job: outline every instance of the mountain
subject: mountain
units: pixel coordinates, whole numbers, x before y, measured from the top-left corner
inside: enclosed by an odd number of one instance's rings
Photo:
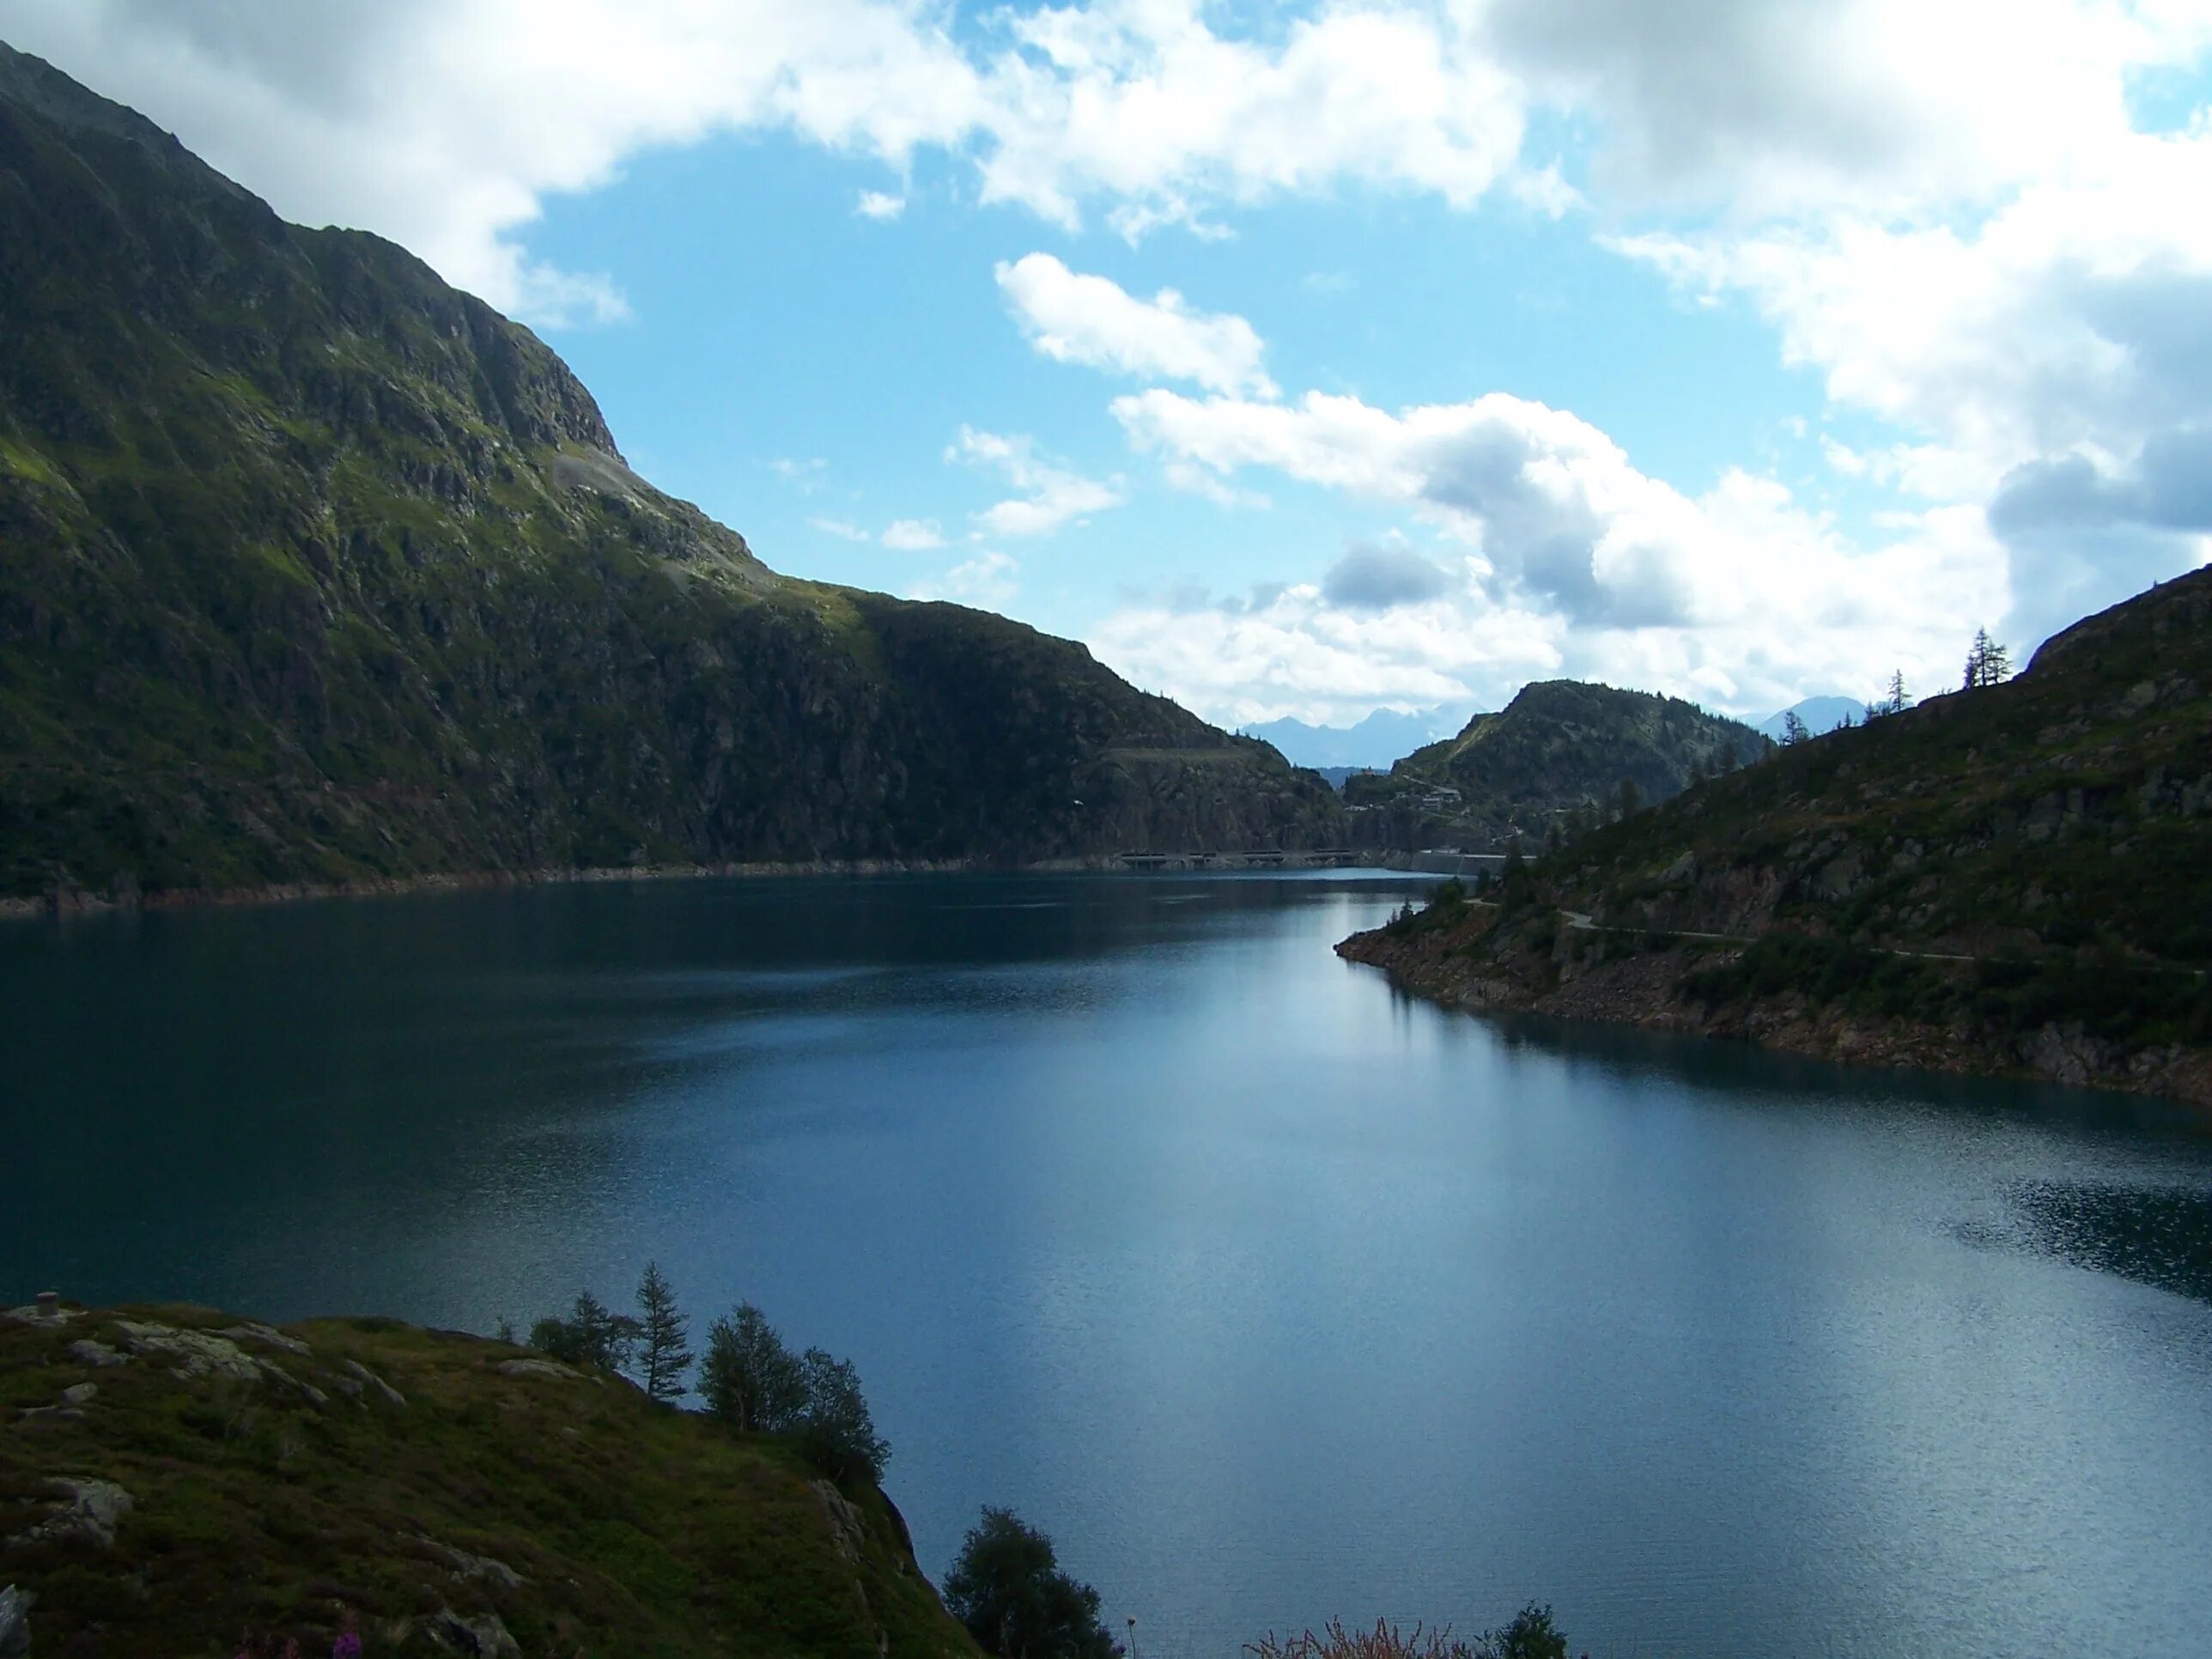
[[[1863,717],[1866,705],[1858,700],[1839,696],[1819,696],[1802,701],[1756,723],[1755,729],[1779,743],[1784,736],[1786,716],[1794,713],[1813,735],[1820,735],[1837,728],[1848,720],[1855,721]]]
[[[1289,717],[1243,728],[1243,735],[1269,742],[1294,765],[1327,771],[1340,769],[1388,769],[1396,758],[1455,730],[1466,717],[1441,708],[1406,713],[1380,708],[1350,727],[1314,726]]]
[[[1769,763],[1700,784],[1676,800],[1601,830],[1510,878],[1497,908],[1448,901],[1395,929],[1346,942],[1346,954],[1388,967],[1410,987],[1467,1006],[1540,1009],[1749,1039],[1824,1055],[2036,1076],[2212,1101],[2212,570],[2197,572],[2081,623],[2048,641],[2012,682],[1932,698],[1911,709],[1782,750]]]
[[[672,1409],[603,1371],[574,1370],[509,1344],[379,1318],[326,1319],[275,1329],[200,1308],[84,1309],[0,1309],[0,1386],[12,1407],[0,1468],[9,1515],[0,1591],[30,1590],[27,1649],[0,1637],[0,1652],[104,1656],[289,1651],[327,1655],[350,1614],[369,1655],[774,1655],[975,1659],[979,1651],[921,1574],[899,1512],[863,1473],[832,1484],[785,1437],[739,1433],[699,1414]]]
[[[405,878],[429,872],[741,861],[1074,859],[1156,845],[1230,848],[1332,842],[1341,823],[1334,793],[1273,752],[1128,686],[1078,646],[988,614],[779,577],[734,533],[631,471],[588,392],[541,341],[374,235],[293,227],[149,124],[32,58],[0,46],[0,895],[221,889]]]
[[[1346,783],[1347,801],[1402,818],[1417,806],[1425,818],[1412,832],[1416,841],[1431,839],[1449,826],[1462,846],[1500,844],[1519,835],[1543,838],[1556,823],[1565,828],[1571,815],[1616,807],[1625,781],[1644,803],[1672,798],[1701,775],[1750,763],[1771,753],[1773,745],[1752,728],[1676,699],[1568,680],[1528,684],[1500,714],[1475,715],[1455,737],[1423,747],[1397,762],[1388,778],[1354,778]]]

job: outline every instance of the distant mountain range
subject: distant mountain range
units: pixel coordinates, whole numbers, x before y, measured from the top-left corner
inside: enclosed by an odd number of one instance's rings
[[[1119,679],[1083,647],[986,613],[790,579],[769,569],[739,537],[631,471],[589,392],[540,340],[374,235],[292,226],[149,122],[34,59],[0,46],[0,901],[385,881],[431,874],[768,861],[1040,860],[1158,847],[1233,849],[1334,843],[1342,809],[1321,780]]]
[[[1289,717],[1244,727],[1242,733],[1272,744],[1291,764],[1328,771],[1340,769],[1389,769],[1396,760],[1459,729],[1468,717],[1465,711],[1440,707],[1404,713],[1382,708],[1351,726],[1314,726]]]
[[[1795,713],[1813,735],[1821,735],[1843,725],[1847,719],[1856,720],[1863,717],[1866,705],[1860,700],[1841,696],[1820,696],[1806,699],[1755,723],[1755,729],[1779,743],[1784,735],[1786,715]]]

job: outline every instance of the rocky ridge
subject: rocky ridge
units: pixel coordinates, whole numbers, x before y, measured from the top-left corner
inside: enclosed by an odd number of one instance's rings
[[[116,897],[385,882],[459,872],[797,862],[1021,862],[1105,857],[1124,849],[1297,848],[1340,840],[1339,805],[1320,779],[1125,684],[1077,645],[988,614],[779,577],[736,535],[631,471],[590,394],[543,342],[375,236],[292,226],[143,119],[0,46],[0,897]]]
[[[2212,1102],[2212,572],[2196,572],[2085,621],[2049,641],[2016,680],[1950,696],[1791,747],[1759,768],[1709,781],[1510,875],[1492,903],[1446,901],[1338,947],[1346,957],[1383,967],[1411,990],[1460,1006],[1612,1019],[1758,1042],[1832,1058],[2011,1074]]]

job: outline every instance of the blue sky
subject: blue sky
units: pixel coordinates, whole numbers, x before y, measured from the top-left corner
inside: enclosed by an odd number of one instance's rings
[[[985,605],[1078,639],[1136,681],[1232,724],[1285,714],[1347,723],[1376,707],[1498,706],[1528,678],[1565,674],[1673,692],[1754,716],[1809,694],[1947,683],[1977,625],[2025,647],[2076,616],[2204,562],[2211,545],[2212,260],[2208,0],[1358,0],[1268,7],[1157,0],[1007,8],[884,0],[0,0],[0,35],[150,114],[291,217],[378,229],[544,332],[595,391],[634,465],[731,524],[786,573]]]

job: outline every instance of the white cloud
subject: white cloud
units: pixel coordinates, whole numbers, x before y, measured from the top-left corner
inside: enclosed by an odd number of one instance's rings
[[[938,577],[917,582],[908,589],[908,597],[922,600],[944,600],[988,609],[1002,609],[1012,602],[1018,590],[1016,578],[1019,568],[1018,560],[1000,552],[988,550],[952,567]]]
[[[1602,193],[1616,204],[1644,207],[1720,207],[1738,221],[1843,210],[1923,212],[1983,201],[2027,181],[2051,177],[2125,136],[2129,75],[2145,68],[2184,62],[2204,46],[2209,14],[2198,0],[1494,0],[1471,8],[1497,60],[1535,98],[1590,112],[1598,126],[1593,174]]]
[[[871,539],[869,532],[848,521],[817,517],[808,519],[809,525],[818,531],[842,539],[857,543],[865,543]]]
[[[963,427],[945,456],[948,461],[963,460],[999,471],[1022,496],[1000,501],[976,516],[982,532],[1002,536],[1029,537],[1051,533],[1086,514],[1119,506],[1127,499],[1119,479],[1105,482],[1091,479],[1038,459],[1033,440],[1024,434],[1003,435]]]
[[[1073,226],[1096,204],[1133,234],[1163,222],[1199,223],[1206,209],[1354,184],[1421,191],[1470,206],[1512,167],[1524,119],[1517,92],[1466,29],[1429,5],[1328,4],[1257,41],[1217,34],[1198,0],[1104,0],[1092,6],[992,14],[965,45],[947,33],[948,8],[896,0],[0,0],[0,33],[178,131],[187,143],[295,219],[367,228],[400,240],[460,285],[541,323],[617,317],[623,300],[605,276],[557,271],[530,259],[517,240],[550,196],[604,186],[632,155],[724,131],[777,130],[903,170],[917,149],[932,146],[973,161],[977,193]]]
[[[908,551],[929,550],[941,548],[946,544],[938,520],[897,520],[890,523],[882,533],[881,543],[887,550]]]
[[[1326,696],[1322,674],[1345,674],[1347,650],[1389,651],[1389,690],[1358,681],[1373,697],[1438,698],[1434,677],[1456,679],[1455,696],[1497,695],[1491,664],[1528,659],[1499,646],[1500,617],[1565,670],[1745,710],[1779,706],[1808,690],[1875,684],[1892,665],[1917,678],[1947,673],[1972,624],[2002,616],[2008,603],[2006,558],[1973,507],[1941,507],[1911,515],[1878,546],[1857,547],[1774,480],[1735,471],[1694,498],[1638,471],[1607,436],[1572,415],[1502,394],[1390,413],[1352,398],[1311,392],[1293,404],[1192,398],[1158,389],[1115,401],[1133,443],[1227,480],[1261,468],[1413,514],[1461,545],[1456,562],[1386,544],[1340,561],[1317,586],[1287,589],[1259,614],[1196,611],[1145,644],[1150,622],[1121,618],[1098,635],[1158,683],[1223,718],[1267,702]],[[1213,637],[1218,653],[1201,672],[1196,657],[1156,660],[1148,651],[1194,651],[1200,638]]]
[[[902,216],[907,204],[905,197],[870,190],[864,190],[858,196],[854,211],[860,216],[879,222],[893,222]]]
[[[1265,343],[1245,318],[1195,311],[1173,289],[1161,289],[1150,301],[1136,299],[1107,277],[1075,273],[1055,257],[1035,252],[1012,264],[1002,263],[995,267],[996,282],[1036,349],[1054,360],[1139,375],[1191,380],[1212,391],[1273,397],[1278,390],[1261,368]]]
[[[827,462],[823,459],[773,458],[765,464],[784,482],[805,494],[813,494],[822,487],[827,475]]]

